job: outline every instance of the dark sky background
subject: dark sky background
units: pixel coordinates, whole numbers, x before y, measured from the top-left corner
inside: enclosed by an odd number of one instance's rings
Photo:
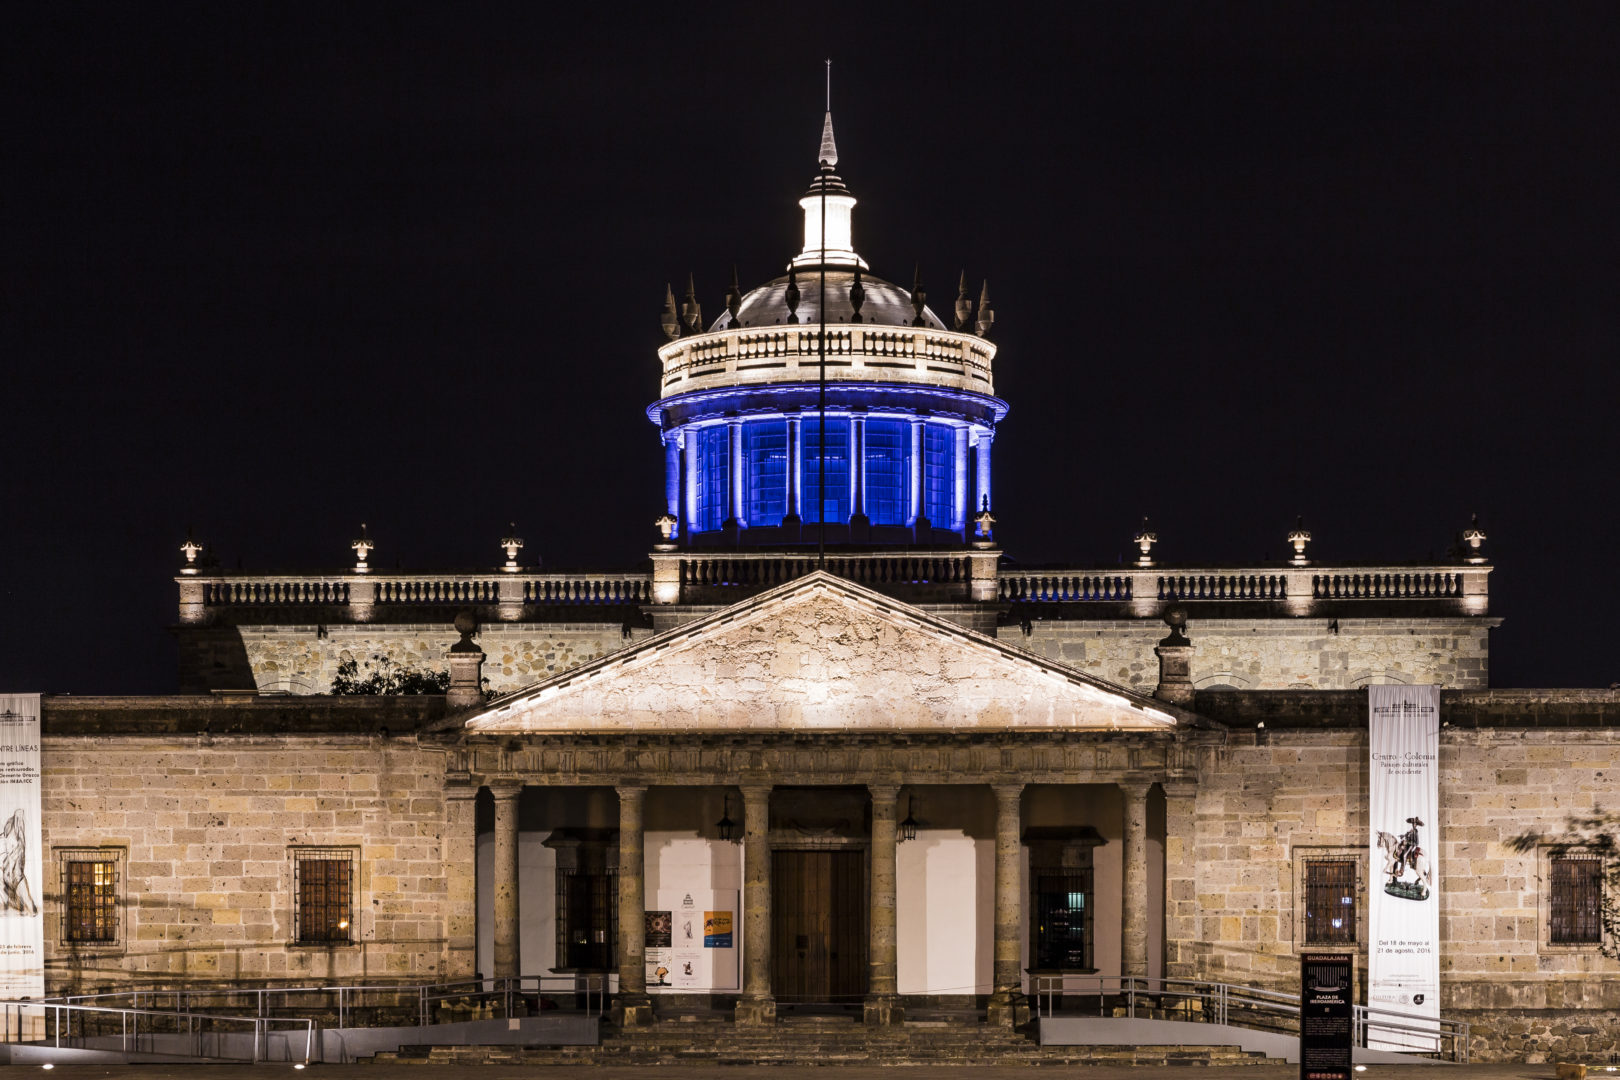
[[[1474,511],[1490,536],[1496,686],[1605,686],[1618,679],[1616,481],[1619,13],[1613,5],[1076,4],[1034,12],[1006,5],[749,6],[328,5],[40,5],[9,15],[5,38],[0,356],[5,358],[0,688],[54,692],[161,692],[173,688],[176,549],[190,523],[229,569],[337,569],[364,520],[383,568],[489,567],[509,519],[548,566],[633,567],[644,561],[661,495],[662,453],[643,408],[655,396],[662,289],[694,270],[706,315],[717,315],[733,263],[747,285],[771,278],[800,246],[798,200],[814,172],[827,55],[843,175],[858,198],[855,241],[878,275],[906,284],[918,262],[936,310],[948,309],[959,269],[990,280],[998,315],[997,393],[1013,405],[995,446],[1001,541],[1023,563],[1115,563],[1150,513],[1167,562],[1224,563],[1283,558],[1285,532],[1303,514],[1322,561],[1441,559]]]

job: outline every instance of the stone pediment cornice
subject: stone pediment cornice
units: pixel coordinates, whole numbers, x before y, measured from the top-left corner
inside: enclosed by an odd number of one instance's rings
[[[1009,643],[971,630],[843,578],[817,571],[447,720],[440,727],[469,735],[659,731],[707,732],[764,730],[832,734],[857,730],[934,731],[1172,730],[1201,724],[1196,715],[1081,673]]]

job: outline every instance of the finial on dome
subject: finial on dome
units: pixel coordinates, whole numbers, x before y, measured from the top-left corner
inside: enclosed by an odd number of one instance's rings
[[[965,271],[964,269],[960,274],[958,296],[955,303],[955,318],[954,329],[959,332],[965,331],[971,319],[973,308],[972,301],[968,298]]]
[[[735,328],[740,325],[738,318],[742,294],[738,280],[737,270],[734,264],[731,284],[726,295],[726,305],[730,317],[728,327]]]
[[[662,328],[668,339],[675,340],[681,336],[681,328],[673,294],[672,287],[666,282],[666,295],[661,318]]]
[[[994,311],[991,305],[988,290],[988,283],[987,278],[982,285],[976,329],[979,336],[987,338],[995,320]]]
[[[914,281],[910,299],[915,312],[915,316],[912,325],[918,327],[922,327],[926,325],[923,313],[926,303],[926,293],[920,281],[920,264],[914,264]]]
[[[863,319],[861,312],[865,298],[865,290],[861,282],[861,275],[860,266],[854,268],[853,280],[849,292],[849,298],[852,309],[850,323],[861,323]]]
[[[788,282],[785,296],[785,300],[788,310],[787,324],[795,324],[799,322],[797,311],[801,299],[800,291],[797,285],[795,266],[789,264]]]
[[[701,333],[703,329],[702,322],[701,307],[696,298],[695,291],[695,276],[689,272],[688,287],[682,309],[682,321],[685,332],[691,334]]]

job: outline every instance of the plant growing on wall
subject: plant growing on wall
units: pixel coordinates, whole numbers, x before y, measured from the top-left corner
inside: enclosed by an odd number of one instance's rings
[[[1596,858],[1600,863],[1601,896],[1598,900],[1598,915],[1601,925],[1601,942],[1593,942],[1604,956],[1620,959],[1620,881],[1620,812],[1606,812],[1595,806],[1589,815],[1570,815],[1557,834],[1528,831],[1510,839],[1507,847],[1519,854],[1534,853],[1539,847],[1546,846],[1556,855],[1576,854]],[[1551,888],[1550,883],[1543,882],[1543,888]]]
[[[341,661],[332,684],[332,694],[342,696],[407,695],[446,694],[450,679],[448,670],[439,671],[406,666],[383,654],[374,654],[369,658],[362,675],[358,662],[352,658]]]

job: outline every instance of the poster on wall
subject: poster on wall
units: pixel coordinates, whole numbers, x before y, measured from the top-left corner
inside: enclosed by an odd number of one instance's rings
[[[647,983],[650,992],[701,992],[738,989],[738,964],[733,925],[738,895],[736,891],[712,890],[660,891],[657,895],[658,910],[648,912]],[[657,916],[659,946],[654,947],[654,916]]]
[[[43,919],[39,902],[42,892],[43,863],[41,815],[40,694],[0,695],[0,999],[41,998],[44,994]]]
[[[1439,794],[1438,789],[1439,687],[1433,686],[1374,685],[1369,687],[1369,821],[1370,829],[1368,1006],[1416,1017],[1439,1017]],[[1437,1040],[1418,1033],[1379,1028],[1377,1014],[1369,1017],[1368,1045],[1376,1049],[1426,1051],[1437,1049]],[[1422,1027],[1421,1019],[1388,1018],[1392,1022]]]

